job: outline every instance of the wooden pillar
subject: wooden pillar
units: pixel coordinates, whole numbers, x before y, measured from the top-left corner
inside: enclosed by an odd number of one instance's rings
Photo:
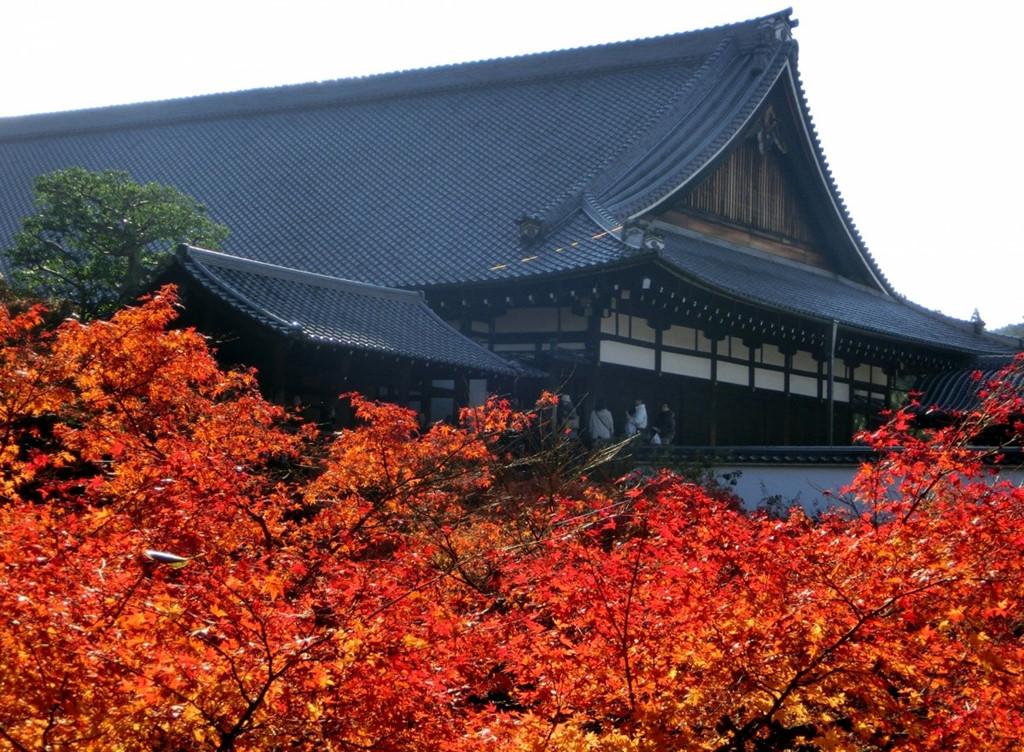
[[[421,377],[420,386],[422,410],[425,417],[425,421],[429,425],[433,423],[432,410],[433,381],[428,372]]]
[[[342,356],[338,365],[338,369],[336,373],[337,379],[335,386],[336,395],[351,390],[350,380],[352,368],[353,354],[346,352]]]
[[[828,411],[827,420],[827,446],[834,446],[834,424],[835,422],[834,411],[835,406],[834,401],[834,366],[836,347],[838,328],[838,322],[834,320],[832,321],[830,341],[828,351],[827,374],[828,381],[827,386],[827,407]]]
[[[272,381],[271,400],[280,405],[289,406],[288,393],[288,355],[291,348],[291,340],[277,336],[273,341],[272,370]]]
[[[845,378],[848,384],[848,397],[846,414],[847,418],[844,429],[845,434],[844,439],[844,444],[849,444],[853,434],[854,410],[853,412],[854,396],[854,376],[856,365],[844,359],[845,374]]]
[[[587,339],[585,345],[586,351],[592,352],[592,359],[587,376],[587,383],[586,388],[589,401],[579,407],[582,427],[590,412],[596,409],[596,402],[603,397],[603,385],[601,381],[600,360],[601,308],[595,304],[588,319]]]
[[[711,343],[711,380],[710,388],[711,392],[709,410],[709,446],[717,446],[717,412],[718,394],[717,371],[717,358],[719,338],[709,336]]]
[[[756,444],[768,444],[768,420],[765,408],[751,410],[751,421],[757,416],[757,425],[748,433],[756,437]],[[748,386],[750,395],[751,405],[755,405],[756,379],[756,347],[750,340],[745,338],[742,343],[748,348]]]
[[[749,365],[748,384],[752,393],[755,389],[756,385],[756,367],[757,363],[756,356],[756,350],[760,345],[753,342],[752,340],[744,338],[743,343],[748,349],[748,361]]]
[[[464,372],[459,372],[454,379],[454,417],[457,417],[460,408],[469,406],[469,380],[467,376]]]
[[[352,391],[351,375],[353,356],[352,352],[343,352],[338,360],[336,370],[334,374],[333,388],[335,403],[335,417],[334,422],[336,427],[348,428],[353,425],[354,419],[351,408],[351,402],[347,399],[337,399],[340,394]]]
[[[779,347],[785,358],[784,365],[784,409],[783,432],[783,443],[788,445],[792,443],[792,430],[793,420],[792,413],[793,407],[791,393],[791,376],[793,365],[793,356],[797,349],[795,345],[788,343]]]
[[[396,402],[404,407],[408,404],[411,384],[411,364],[406,359],[397,364],[396,393]]]
[[[655,350],[655,356],[654,369],[656,374],[660,377],[662,374],[662,361],[663,339],[663,334],[664,328],[660,324],[655,329],[655,340],[654,344]]]

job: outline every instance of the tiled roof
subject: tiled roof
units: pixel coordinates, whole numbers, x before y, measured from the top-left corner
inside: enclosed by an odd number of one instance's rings
[[[852,293],[834,278],[827,289],[819,278],[794,299],[742,282],[749,261],[717,259],[713,276],[730,290],[767,305],[787,304],[805,315],[838,318],[849,325],[956,350],[992,352],[986,341],[896,298],[859,239],[825,164],[796,75],[796,42],[791,39],[789,10],[736,24],[643,40],[356,79],[0,120],[0,248],[4,247],[31,208],[31,181],[42,173],[71,166],[129,171],[136,180],[168,183],[195,197],[232,230],[225,251],[268,264],[378,285],[421,289],[573,272],[628,262],[634,252],[620,240],[621,225],[691,182],[743,133],[774,85],[789,85],[801,110],[816,165],[850,241],[845,249],[885,294]],[[518,222],[525,217],[539,223],[540,237],[523,243]],[[833,290],[845,292],[835,301],[814,298]],[[685,273],[713,275],[699,265]],[[773,270],[789,279],[797,272]]]
[[[925,410],[936,410],[943,413],[963,412],[979,407],[979,391],[987,388],[987,384],[996,379],[1005,380],[1020,390],[1024,390],[1024,368],[1017,368],[1014,372],[1004,373],[1014,360],[1009,356],[989,356],[977,358],[971,367],[927,376],[918,381],[913,389],[921,393],[920,400],[921,407]]]
[[[725,446],[635,446],[631,453],[635,461],[656,464],[684,463],[726,465],[822,465],[826,466],[857,465],[878,459],[878,454],[870,447],[857,445],[845,446]]]
[[[680,232],[666,233],[665,248],[659,253],[662,259],[681,274],[719,292],[776,310],[789,312],[827,322],[835,320],[842,326],[856,330],[966,353],[1008,353],[1014,350],[1012,341],[1004,337],[975,332],[970,323],[948,317],[824,271],[801,264],[778,259],[757,251],[741,249]]]
[[[882,455],[869,446],[858,445],[838,446],[734,446],[727,447],[673,446],[634,446],[627,457],[634,463],[669,466],[682,464],[726,466],[737,465],[855,466],[881,459]],[[1020,447],[1006,447],[995,455],[989,451],[990,447],[979,446],[970,448],[983,453],[982,460],[987,465],[1000,465],[1012,468],[1019,467],[1024,461],[1024,455]],[[902,450],[898,448],[893,448],[894,453]]]
[[[195,280],[238,310],[261,324],[288,336],[327,346],[406,358],[494,374],[513,375],[518,372],[511,364],[457,332],[430,310],[421,293],[359,283],[286,268],[183,245],[177,252],[177,262]]]
[[[37,175],[66,166],[127,170],[138,180],[167,182],[205,203],[212,217],[232,228],[226,251],[275,264],[388,286],[421,287],[535,274],[536,268],[524,263],[516,220],[527,215],[539,216],[553,231],[579,218],[587,195],[616,217],[671,189],[733,134],[795,51],[786,12],[738,24],[645,40],[357,79],[94,110],[0,119],[0,248],[30,209],[31,182]],[[611,245],[595,254],[580,251],[554,258],[551,271],[579,269],[607,261]],[[508,263],[500,275],[491,268]]]

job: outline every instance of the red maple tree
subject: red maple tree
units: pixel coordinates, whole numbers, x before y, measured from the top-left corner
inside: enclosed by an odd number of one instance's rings
[[[501,399],[462,414],[462,423],[420,430],[411,411],[351,396],[360,426],[326,437],[262,399],[252,373],[222,371],[200,334],[168,328],[175,315],[175,292],[167,288],[107,321],[47,327],[39,309],[0,316],[0,745],[19,750],[470,750],[779,750],[1012,749],[1023,721],[1024,490],[994,479],[968,440],[990,425],[1007,426],[1008,439],[1019,441],[1024,403],[1006,381],[992,383],[978,409],[950,427],[920,435],[906,411],[866,438],[883,458],[864,467],[835,510],[814,519],[794,509],[785,519],[746,513],[669,473],[604,483],[585,478],[586,463]]]

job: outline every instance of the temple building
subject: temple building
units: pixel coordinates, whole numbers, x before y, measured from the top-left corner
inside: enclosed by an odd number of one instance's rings
[[[702,447],[843,445],[920,378],[970,368],[980,358],[1007,358],[1021,343],[915,305],[896,293],[862,241],[828,169],[801,86],[789,10],[746,22],[643,40],[354,79],[0,120],[0,247],[6,244],[32,206],[31,183],[40,174],[70,166],[128,171],[136,180],[166,182],[195,197],[232,231],[222,254],[182,246],[166,276],[182,285],[191,321],[220,333],[230,360],[258,364],[277,399],[326,402],[341,389],[354,387],[414,406],[433,420],[495,389],[527,400],[543,387],[569,393],[588,411],[596,399],[607,402],[618,422],[635,398],[672,407],[679,421],[675,444]]]

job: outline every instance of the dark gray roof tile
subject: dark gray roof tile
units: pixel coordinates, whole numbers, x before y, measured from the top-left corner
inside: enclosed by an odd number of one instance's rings
[[[489,279],[493,259],[513,257],[520,250],[516,219],[527,214],[550,214],[550,231],[575,218],[584,193],[595,179],[610,190],[634,173],[621,171],[660,141],[667,122],[683,113],[743,108],[763,80],[749,74],[765,44],[765,24],[789,24],[785,13],[738,24],[646,40],[365,78],[75,112],[0,120],[0,248],[30,210],[31,181],[39,174],[68,166],[127,170],[138,180],[167,182],[194,196],[233,231],[224,248],[232,253],[283,266],[391,286],[421,287]],[[561,259],[558,268],[582,268],[607,259],[580,253]],[[718,123],[702,121],[690,141],[711,138]],[[735,79],[731,87],[719,88],[719,59]],[[535,274],[534,267],[518,264],[513,276]],[[774,41],[769,52],[783,55],[788,43]],[[646,187],[659,189],[670,175]]]
[[[970,367],[927,376],[919,380],[915,385],[914,390],[920,393],[920,405],[923,410],[950,413],[968,411],[980,407],[979,392],[988,388],[988,384],[994,380],[1003,381],[1024,392],[1024,365],[1011,370],[1013,358],[1009,356],[983,356],[975,359]]]
[[[954,319],[815,268],[681,233],[668,233],[661,256],[671,267],[716,291],[777,310],[789,312],[827,322],[834,320],[843,326],[861,331],[966,353],[1006,353],[1013,350],[1007,338],[975,332],[969,323]]]
[[[772,86],[791,79],[825,185],[851,237],[848,251],[862,258],[883,291],[892,292],[858,237],[824,161],[796,75],[796,46],[789,36],[789,10],[742,23],[645,40],[372,77],[75,112],[0,119],[0,248],[4,248],[31,206],[31,183],[41,173],[72,166],[129,171],[137,180],[167,182],[196,197],[232,231],[225,251],[280,267],[391,287],[428,288],[576,272],[630,261],[632,253],[617,237],[622,223],[697,177],[745,128]],[[684,272],[751,301],[947,349],[981,352],[1000,351],[989,340],[895,297],[770,263],[732,254],[707,255],[699,244],[679,241],[666,250],[665,258]],[[518,219],[536,215],[544,225],[541,239],[525,247],[519,238]],[[275,312],[269,284],[246,279]],[[774,275],[783,294],[764,284]],[[288,285],[278,280],[272,288],[282,295]]]
[[[196,281],[254,320],[283,334],[344,349],[365,351],[384,356],[394,356],[495,374],[512,375],[518,372],[514,366],[456,331],[431,310],[420,293],[349,281],[267,264],[211,251],[185,246],[178,250],[178,263]]]

